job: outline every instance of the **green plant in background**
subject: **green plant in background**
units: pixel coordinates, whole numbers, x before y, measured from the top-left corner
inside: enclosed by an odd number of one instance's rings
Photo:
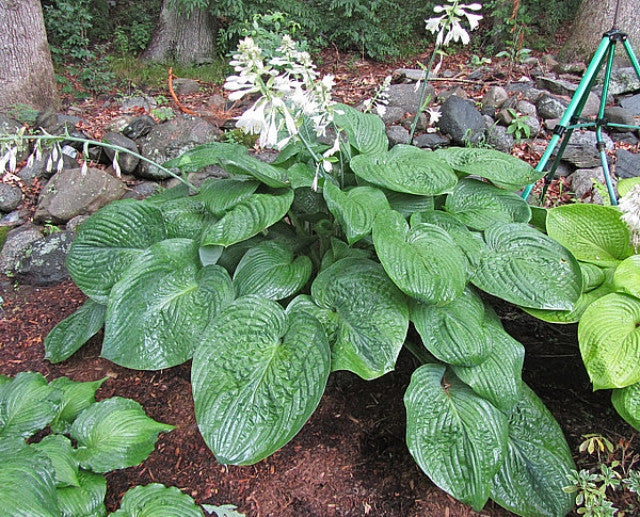
[[[151,110],[150,114],[154,117],[160,121],[167,121],[173,119],[176,115],[174,111],[171,107],[165,106],[160,106]]]
[[[235,97],[256,93],[260,96],[239,121],[240,127],[260,136],[261,144],[282,148],[274,163],[263,163],[240,145],[225,143],[204,144],[165,164],[189,174],[212,164],[225,168],[230,178],[208,181],[192,196],[184,184],[141,201],[125,200],[112,203],[82,223],[66,262],[73,280],[90,298],[79,310],[54,328],[45,340],[46,358],[63,362],[104,326],[103,357],[128,368],[153,370],[171,367],[192,359],[192,386],[197,423],[206,443],[221,463],[253,464],[289,442],[316,409],[331,371],[348,370],[365,379],[375,379],[394,369],[398,355],[405,344],[420,362],[405,396],[408,447],[421,468],[441,488],[480,511],[489,498],[520,515],[562,515],[570,509],[574,498],[560,490],[574,464],[560,428],[540,400],[520,379],[525,349],[505,332],[493,309],[480,297],[480,290],[527,308],[571,311],[583,288],[579,265],[567,250],[528,224],[532,209],[514,192],[542,175],[526,163],[495,150],[455,148],[430,152],[409,146],[390,147],[381,118],[329,101],[330,80],[321,79],[289,38],[284,38],[276,56],[266,61],[256,42],[246,39],[232,61],[237,73],[226,82]],[[420,337],[418,344],[405,343],[411,323]],[[318,137],[324,131],[334,135],[327,144]]]
[[[520,114],[514,109],[510,108],[509,107],[508,112],[512,119],[507,128],[507,134],[511,134],[517,142],[519,142],[530,137],[531,133],[531,127],[527,123],[529,116]]]

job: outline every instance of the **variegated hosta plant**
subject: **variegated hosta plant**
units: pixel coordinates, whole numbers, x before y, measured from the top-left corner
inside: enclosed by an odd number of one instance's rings
[[[46,339],[46,355],[52,362],[64,361],[104,325],[102,356],[128,368],[151,370],[169,368],[192,359],[192,384],[197,422],[206,442],[220,462],[244,465],[258,462],[289,442],[317,407],[331,371],[348,370],[364,379],[375,379],[392,370],[412,324],[423,342],[408,345],[423,365],[416,370],[406,394],[408,447],[420,466],[439,487],[478,510],[490,499],[521,515],[564,515],[572,507],[572,498],[561,490],[574,463],[558,424],[521,378],[524,348],[507,334],[482,292],[532,310],[572,310],[583,289],[580,266],[565,248],[530,225],[531,209],[514,191],[538,178],[539,172],[516,158],[488,149],[453,148],[432,152],[400,144],[390,149],[381,119],[338,104],[334,111],[340,152],[332,167],[319,167],[315,157],[325,156],[331,145],[320,143],[312,130],[288,142],[273,163],[264,163],[236,144],[213,143],[201,146],[164,165],[189,173],[214,164],[226,169],[229,178],[208,180],[195,195],[180,186],[141,201],[125,200],[113,203],[84,222],[69,252],[68,268],[75,282],[90,298],[80,310],[58,325]]]
[[[532,315],[550,322],[565,323],[578,323],[578,337],[582,358],[595,390],[612,389],[612,403],[619,413],[633,427],[640,430],[640,257],[637,253],[640,242],[640,179],[633,178],[619,181],[618,188],[621,198],[619,207],[585,204],[565,205],[550,210],[546,217],[546,228],[549,236],[566,246],[578,260],[583,275],[583,290],[574,309],[557,311],[527,309]]]

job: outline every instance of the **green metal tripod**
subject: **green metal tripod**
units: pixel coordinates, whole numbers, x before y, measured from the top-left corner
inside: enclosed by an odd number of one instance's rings
[[[640,129],[640,126],[633,126],[608,122],[604,116],[610,81],[616,44],[621,42],[640,80],[640,65],[628,40],[627,34],[618,29],[614,28],[604,34],[601,42],[560,121],[553,131],[553,136],[535,170],[542,172],[553,153],[557,145],[561,141],[557,154],[549,170],[544,178],[544,185],[542,193],[543,198],[559,164],[565,149],[574,130],[580,128],[595,128],[596,136],[596,147],[599,152],[606,185],[612,205],[617,205],[617,201],[611,180],[602,132],[603,128]],[[602,94],[597,118],[593,121],[580,121],[580,116],[597,76],[606,61]],[[528,198],[533,188],[533,184],[526,187],[522,194],[524,200]]]

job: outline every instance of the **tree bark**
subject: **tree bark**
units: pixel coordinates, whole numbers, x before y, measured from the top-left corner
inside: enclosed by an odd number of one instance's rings
[[[216,40],[217,26],[216,19],[205,9],[194,9],[188,14],[183,11],[176,11],[170,7],[170,0],[163,0],[163,4],[160,19],[149,44],[141,56],[144,61],[153,62],[176,62],[182,64],[196,63],[200,64],[212,61],[216,51]]]
[[[618,0],[582,0],[580,5],[569,37],[559,53],[560,60],[564,62],[577,61],[588,61],[596,50],[605,32],[613,28],[616,8]],[[626,33],[637,57],[640,46],[640,0],[621,0],[618,11],[616,27]],[[616,65],[625,65],[629,63],[626,54],[622,49],[622,45],[616,45]]]
[[[52,108],[56,109],[60,107],[60,100],[57,89],[43,17],[40,0],[0,0],[0,72],[0,111],[20,103],[26,104],[38,109]]]

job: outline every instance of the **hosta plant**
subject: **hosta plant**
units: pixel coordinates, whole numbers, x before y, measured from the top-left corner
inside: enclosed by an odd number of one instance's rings
[[[521,378],[524,348],[504,331],[492,308],[484,301],[483,292],[529,309],[572,310],[583,289],[579,264],[565,248],[528,224],[532,212],[514,191],[536,179],[539,173],[520,160],[493,150],[454,148],[431,152],[400,144],[390,149],[381,119],[338,104],[333,121],[338,137],[329,156],[340,156],[325,168],[331,145],[318,142],[315,132],[299,127],[300,138],[290,138],[274,162],[265,164],[239,145],[218,143],[205,144],[164,165],[189,173],[217,163],[230,177],[208,181],[195,195],[183,185],[141,201],[125,200],[113,203],[89,218],[81,227],[68,255],[69,274],[90,299],[74,314],[59,324],[45,340],[46,354],[53,363],[65,360],[104,326],[103,356],[125,367],[148,370],[165,369],[192,359],[192,385],[197,423],[206,442],[220,462],[245,465],[258,462],[289,442],[316,409],[331,371],[346,370],[369,380],[391,371],[403,346],[409,346],[420,362],[406,394],[408,448],[422,469],[437,485],[479,511],[489,498],[520,515],[564,515],[571,508],[572,498],[560,490],[574,464],[558,424]],[[413,345],[406,340],[411,325],[417,330]]]
[[[583,278],[582,293],[573,310],[552,311],[535,309],[527,309],[532,315],[548,321],[562,323],[578,323],[578,338],[582,357],[594,389],[613,389],[612,402],[620,414],[630,425],[640,430],[640,257],[637,253],[640,233],[640,184],[634,179],[620,181],[618,188],[622,198],[618,207],[585,204],[565,205],[550,210],[546,217],[547,234],[568,248],[579,262]]]
[[[152,452],[159,433],[170,431],[173,426],[157,422],[147,417],[139,403],[119,396],[97,402],[93,396],[105,379],[92,382],[77,382],[61,377],[49,383],[40,373],[22,371],[14,379],[0,374],[0,505],[2,515],[53,517],[97,517],[107,515],[104,500],[107,486],[103,473],[140,464]],[[172,515],[203,517],[203,512],[191,498],[174,487],[153,484],[146,486],[137,486],[125,494],[121,508],[111,515],[124,516],[148,515],[158,517]],[[42,437],[45,427],[52,431]]]

